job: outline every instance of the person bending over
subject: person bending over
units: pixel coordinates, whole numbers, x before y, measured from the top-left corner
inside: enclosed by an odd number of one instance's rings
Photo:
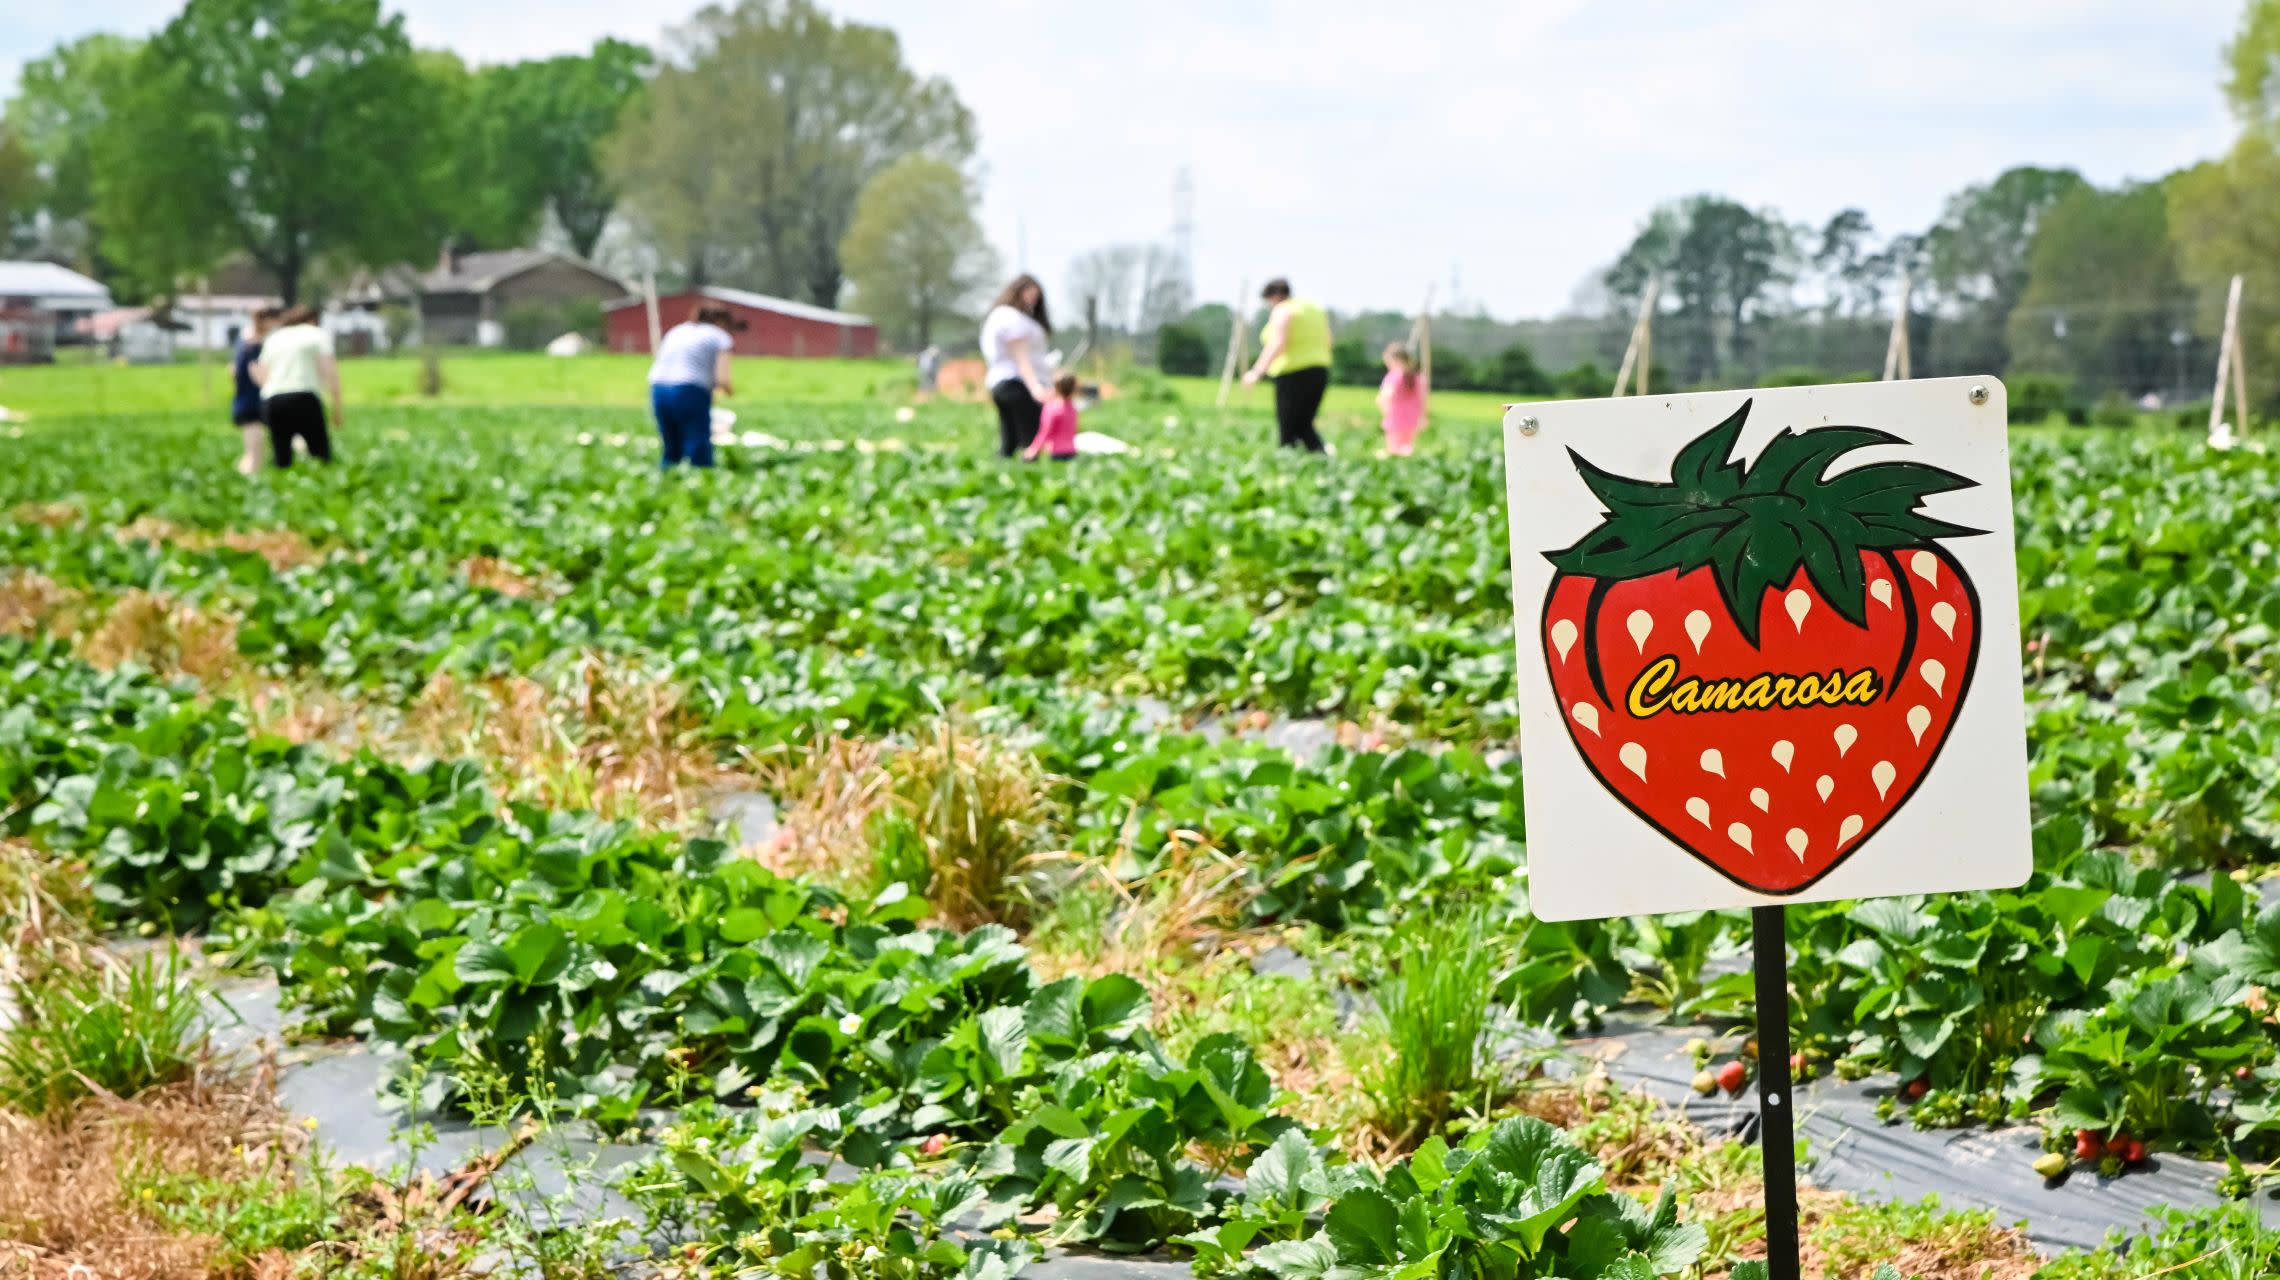
[[[662,470],[684,461],[697,468],[713,467],[712,414],[714,395],[732,395],[731,358],[734,331],[745,327],[727,306],[704,301],[695,308],[690,319],[669,329],[661,338],[649,375],[653,412],[662,443]]]
[[[333,457],[326,410],[328,397],[332,408],[330,427],[344,425],[341,385],[332,336],[317,324],[317,312],[307,305],[295,305],[281,315],[279,328],[264,337],[259,357],[251,367],[262,394],[262,415],[269,435],[273,466],[286,469],[292,465],[295,439],[300,440],[309,458],[329,464]]]
[[[1279,445],[1320,453],[1325,447],[1315,424],[1329,381],[1332,340],[1327,314],[1318,303],[1294,298],[1287,279],[1277,278],[1267,283],[1261,296],[1272,308],[1262,333],[1262,354],[1243,378],[1247,385],[1266,377],[1273,378]]]

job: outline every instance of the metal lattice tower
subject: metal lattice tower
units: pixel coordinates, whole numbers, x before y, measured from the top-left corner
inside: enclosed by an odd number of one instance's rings
[[[1175,276],[1184,297],[1193,297],[1194,187],[1190,171],[1184,166],[1176,171],[1173,188],[1172,250],[1175,257]]]

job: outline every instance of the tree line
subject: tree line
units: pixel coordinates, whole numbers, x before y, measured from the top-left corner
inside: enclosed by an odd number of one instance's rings
[[[925,327],[994,270],[973,214],[974,121],[948,84],[910,71],[892,30],[837,20],[807,0],[752,0],[704,10],[653,48],[605,39],[584,54],[472,67],[450,51],[418,48],[379,0],[193,0],[147,41],[96,33],[28,62],[0,115],[0,253],[74,264],[129,298],[168,294],[229,260],[248,261],[274,279],[287,301],[338,289],[360,272],[433,262],[441,250],[515,247],[541,242],[687,284],[730,283],[835,307],[851,278],[887,321]]]

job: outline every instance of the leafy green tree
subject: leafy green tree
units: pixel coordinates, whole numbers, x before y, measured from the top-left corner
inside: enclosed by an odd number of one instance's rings
[[[455,117],[462,132],[456,162],[464,172],[453,188],[474,208],[467,230],[493,244],[528,243],[550,209],[578,254],[591,258],[615,207],[617,193],[602,172],[598,149],[643,85],[653,59],[646,47],[605,38],[588,53],[486,67],[471,74],[464,89],[465,109]]]
[[[671,34],[665,63],[605,146],[603,170],[652,233],[692,276],[739,273],[770,289],[834,305],[844,284],[840,251],[864,184],[900,158],[921,153],[962,165],[974,152],[974,121],[946,81],[918,76],[904,63],[899,39],[887,28],[834,20],[809,0],[743,0],[732,7],[709,8]]]
[[[1605,277],[1609,292],[1627,308],[1635,306],[1652,274],[1664,276],[1664,297],[1674,302],[1678,348],[1685,353],[1687,380],[1699,382],[1728,365],[1746,363],[1751,351],[1751,329],[1774,287],[1790,278],[1793,248],[1788,227],[1774,213],[1756,211],[1724,197],[1704,194],[1659,207]]]
[[[399,17],[383,17],[377,0],[193,0],[139,53],[132,80],[95,136],[96,207],[110,250],[148,281],[164,281],[206,268],[230,250],[241,250],[276,277],[287,301],[298,298],[307,273],[323,260],[385,264],[426,252],[434,163],[422,148],[437,126],[427,85]]]
[[[2280,128],[2280,0],[2248,0],[2239,29],[2224,51],[2228,73],[2224,88],[2235,113],[2251,128]]]
[[[1213,371],[1213,356],[1210,346],[1200,331],[1186,322],[1164,325],[1157,333],[1158,366],[1167,375],[1204,376]]]
[[[2244,135],[2226,157],[2204,163],[2173,176],[2168,183],[2168,219],[2183,276],[2202,293],[2196,328],[2212,338],[2221,332],[2223,298],[2231,275],[2242,274],[2250,297],[2267,298],[2280,294],[2280,221],[2272,213],[2280,204],[2280,148],[2262,131],[2252,131]],[[2271,369],[2280,357],[2280,321],[2258,319],[2272,314],[2244,309],[2242,336],[2250,370]]]
[[[38,168],[29,150],[11,124],[4,118],[0,118],[0,252],[8,252],[17,238],[17,229],[37,207],[42,189]]]
[[[974,214],[975,194],[957,167],[928,155],[908,155],[883,170],[864,187],[849,230],[839,249],[860,306],[889,333],[911,337],[921,348],[931,342],[936,322],[951,314],[998,273],[997,261]]]
[[[141,42],[112,34],[94,34],[59,46],[49,53],[25,63],[19,75],[16,95],[6,104],[5,119],[33,164],[39,183],[35,204],[18,210],[18,214],[44,213],[38,250],[96,269],[97,232],[89,225],[94,203],[94,138],[111,107],[130,85]]]
[[[2006,334],[2010,316],[2027,285],[2033,241],[2042,216],[2064,197],[2089,185],[2073,170],[2022,166],[2008,170],[1989,183],[1971,186],[1949,198],[1940,219],[1925,237],[1930,277],[1951,317],[1941,330],[1939,357],[1943,367],[1983,366],[2001,369],[2010,363]]]
[[[1497,353],[1491,365],[1492,390],[1523,396],[1541,396],[1550,394],[1554,387],[1553,379],[1537,362],[1532,351],[1524,343],[1514,342]]]
[[[2132,394],[2170,385],[2174,378],[2171,333],[2185,317],[2151,304],[2179,296],[2184,288],[2169,230],[2165,189],[2161,183],[2142,183],[2109,192],[2086,186],[2061,197],[2039,220],[2030,255],[2028,283],[2010,317],[2009,342],[2014,367],[2069,373],[2082,383],[2117,383]]]

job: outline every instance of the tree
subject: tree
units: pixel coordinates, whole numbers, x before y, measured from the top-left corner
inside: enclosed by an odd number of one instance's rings
[[[400,17],[382,17],[377,0],[193,0],[138,56],[132,83],[95,135],[96,209],[112,251],[149,281],[162,282],[205,268],[235,248],[276,277],[285,300],[297,300],[306,274],[323,258],[374,264],[398,261],[425,252],[434,161],[421,147],[438,122]]]
[[[1553,379],[1539,365],[1532,352],[1524,343],[1514,342],[1503,348],[1494,358],[1490,370],[1494,390],[1515,395],[1542,396],[1550,394],[1554,388]]]
[[[1121,243],[1086,251],[1071,263],[1066,281],[1078,312],[1095,307],[1106,330],[1136,337],[1153,334],[1165,324],[1174,323],[1190,309],[1189,286],[1176,251],[1162,244]]]
[[[1724,197],[1704,194],[1659,207],[1605,277],[1610,293],[1626,306],[1635,306],[1652,274],[1664,276],[1664,297],[1674,303],[1678,347],[1685,352],[1687,380],[1700,382],[1730,365],[1745,363],[1751,348],[1750,330],[1772,287],[1789,278],[1792,248],[1788,226],[1770,212],[1758,212]]]
[[[957,309],[998,272],[997,261],[974,215],[975,196],[965,176],[953,165],[927,155],[909,155],[893,163],[864,186],[840,253],[860,306],[888,332],[914,337],[917,346],[930,344],[936,322]]]
[[[2028,283],[2011,314],[2008,339],[2015,367],[2072,374],[2081,385],[2113,383],[2132,394],[2169,385],[2173,378],[2172,332],[2184,318],[2161,304],[2184,291],[2169,230],[2164,185],[2146,182],[2108,192],[2085,186],[2057,200],[2040,219],[2030,254]]]
[[[605,146],[603,171],[646,225],[696,275],[723,267],[751,276],[764,287],[833,305],[844,281],[839,253],[864,184],[899,159],[919,152],[963,165],[975,147],[973,119],[946,81],[918,76],[904,64],[898,38],[887,28],[835,21],[808,0],[743,0],[732,8],[709,8],[671,34],[662,68]]]
[[[2280,0],[2248,0],[2238,32],[2225,51],[2228,74],[2224,89],[2235,112],[2251,129],[2280,127]]]
[[[35,167],[40,186],[35,209],[18,211],[42,214],[37,227],[40,250],[94,268],[95,233],[88,223],[94,204],[94,138],[110,109],[130,85],[141,42],[110,34],[95,34],[57,47],[47,55],[26,62],[20,72],[17,93],[7,105],[5,118]]]
[[[1832,216],[1819,231],[1811,258],[1814,268],[1821,273],[1828,311],[1832,314],[1873,314],[1881,309],[1883,294],[1889,280],[1889,268],[1869,246],[1875,231],[1865,211],[1849,207]]]
[[[1202,376],[1210,374],[1214,367],[1214,357],[1210,346],[1201,332],[1188,323],[1177,322],[1160,327],[1157,333],[1158,365],[1162,372],[1169,375]]]
[[[2280,206],[2280,148],[2260,131],[2245,134],[2224,159],[2206,162],[2173,176],[2168,183],[2168,218],[2182,273],[2203,294],[2197,328],[2210,337],[2220,333],[2222,300],[2231,275],[2242,274],[2251,298],[2280,296],[2280,223],[2271,212]],[[2271,369],[2280,358],[2280,321],[2258,321],[2259,310],[2244,307],[2242,322],[2250,370]]]
[[[642,86],[653,60],[646,47],[614,39],[603,39],[589,53],[486,67],[472,74],[465,88],[465,109],[454,117],[464,130],[457,162],[466,170],[454,189],[477,210],[469,222],[478,238],[500,244],[529,242],[549,209],[579,255],[590,259],[616,205],[616,192],[603,174],[598,149]]]
[[[2031,247],[2040,218],[2062,198],[2088,185],[2076,171],[2023,166],[2006,171],[1990,183],[1971,186],[1948,199],[1941,218],[1925,237],[1931,280],[1954,319],[1944,330],[1942,360],[1946,365],[1980,364],[2001,369],[2010,360],[2005,335],[2010,314],[2027,285]]]
[[[17,237],[17,229],[38,205],[42,188],[36,162],[11,124],[4,118],[0,118],[0,253],[10,252]]]

